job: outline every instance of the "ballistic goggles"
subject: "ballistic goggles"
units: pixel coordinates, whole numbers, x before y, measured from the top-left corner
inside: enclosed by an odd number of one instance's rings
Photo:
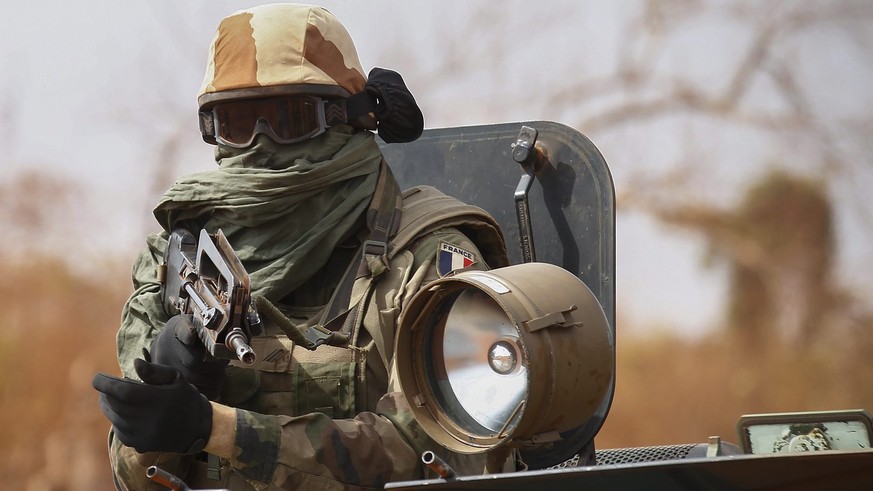
[[[264,98],[224,101],[199,112],[199,124],[204,141],[211,144],[221,144],[236,148],[245,148],[251,145],[257,134],[265,134],[277,143],[286,144],[304,141],[322,134],[328,127],[339,124],[348,123],[346,99],[326,99],[310,95],[293,94]]]

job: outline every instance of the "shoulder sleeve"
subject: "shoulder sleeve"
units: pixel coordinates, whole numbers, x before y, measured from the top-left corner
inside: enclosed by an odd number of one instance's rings
[[[161,298],[161,287],[157,277],[157,267],[162,260],[164,248],[166,247],[166,234],[153,234],[148,237],[147,246],[140,253],[132,268],[132,278],[134,290],[124,306],[122,313],[121,325],[116,338],[117,357],[122,374],[126,377],[136,378],[132,360],[142,356],[142,348],[150,346],[151,342],[169,318],[163,306]]]
[[[142,356],[142,348],[150,346],[159,329],[163,327],[169,317],[164,310],[160,295],[160,284],[157,278],[156,267],[162,259],[166,241],[165,236],[155,234],[148,237],[146,247],[141,251],[132,268],[132,278],[134,290],[123,308],[121,325],[116,337],[117,356],[120,369],[123,376],[137,379],[133,366],[133,360]],[[125,446],[110,434],[109,448],[110,462],[117,488],[123,490],[143,490],[155,485],[146,477],[146,469],[152,465],[158,465],[163,469],[178,476],[185,476],[191,463],[191,458],[173,454],[139,454],[133,449]]]
[[[449,227],[429,233],[417,239],[409,248],[415,258],[413,269],[424,267],[428,261],[434,261],[424,280],[428,282],[460,269],[472,269],[487,270],[489,266],[479,249],[472,240],[455,228]]]

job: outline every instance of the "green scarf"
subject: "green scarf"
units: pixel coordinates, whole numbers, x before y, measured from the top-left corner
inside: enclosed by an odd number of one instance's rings
[[[253,292],[277,303],[323,267],[336,247],[358,230],[375,190],[382,156],[372,134],[365,132],[354,133],[350,127],[331,127],[325,134],[306,142],[289,146],[277,145],[261,134],[251,148],[239,150],[218,146],[216,153],[219,169],[186,176],[176,182],[163,197],[153,213],[165,232],[152,234],[147,239],[147,248],[142,251],[133,267],[133,282],[135,290],[124,307],[121,326],[117,336],[117,353],[122,374],[134,378],[133,359],[142,356],[141,349],[150,345],[159,327],[168,319],[162,303],[156,269],[162,260],[169,232],[182,224],[197,235],[201,227],[213,234],[218,228],[224,232],[250,276]]]
[[[153,213],[167,232],[180,224],[205,228],[211,233],[221,229],[240,258],[250,277],[254,294],[261,295],[275,302],[292,292],[325,265],[334,249],[356,231],[373,195],[382,156],[372,134],[333,129],[311,141],[296,145],[279,145],[260,135],[252,147],[240,150],[220,146],[216,152],[219,169],[195,174],[179,180],[167,191]]]

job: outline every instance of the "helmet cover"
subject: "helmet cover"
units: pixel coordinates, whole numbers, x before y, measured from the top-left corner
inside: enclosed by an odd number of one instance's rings
[[[207,69],[198,97],[199,107],[203,109],[218,101],[293,93],[304,93],[329,97],[346,97],[364,90],[366,79],[351,37],[348,32],[335,16],[325,9],[315,6],[283,3],[259,6],[235,12],[221,21],[209,50]]]

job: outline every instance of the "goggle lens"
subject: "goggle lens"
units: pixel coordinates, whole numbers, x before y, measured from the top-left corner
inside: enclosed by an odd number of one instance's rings
[[[326,127],[322,99],[312,96],[285,96],[265,99],[254,99],[223,102],[213,106],[214,135],[217,142],[233,147],[240,148],[249,147],[258,133],[266,134],[278,143],[294,143],[308,139],[323,133]]]

